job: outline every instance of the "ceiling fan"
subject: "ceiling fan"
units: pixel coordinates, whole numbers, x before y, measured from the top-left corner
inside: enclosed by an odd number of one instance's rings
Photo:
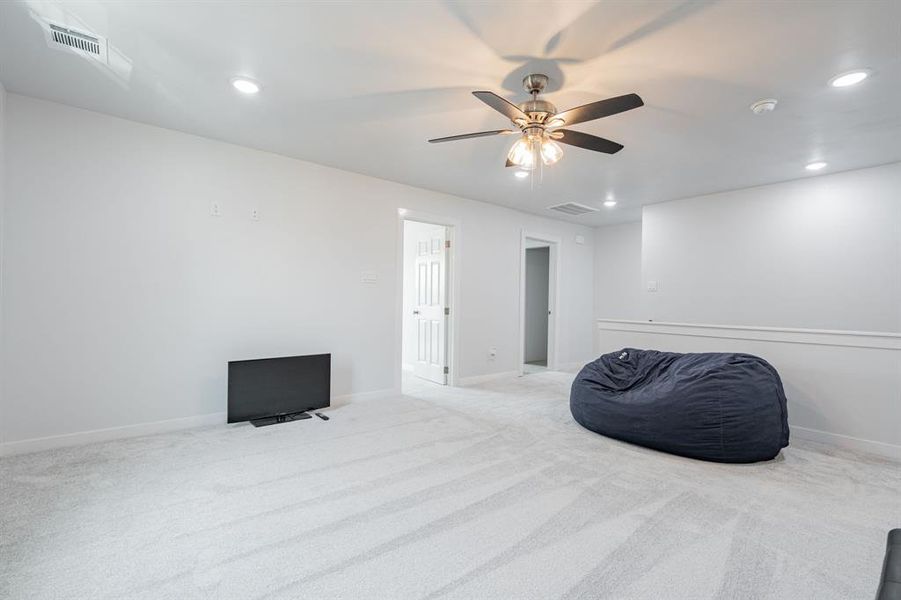
[[[643,106],[642,98],[633,93],[594,102],[557,113],[554,104],[537,98],[547,85],[548,77],[542,74],[529,74],[523,80],[523,88],[532,95],[532,99],[517,106],[491,91],[474,91],[473,95],[511,120],[519,130],[507,129],[487,131],[430,139],[429,143],[437,143],[498,135],[522,134],[509,151],[506,163],[507,167],[515,166],[528,171],[535,169],[540,162],[546,165],[554,164],[562,158],[563,150],[557,142],[613,155],[624,147],[620,144],[594,135],[563,128],[568,126],[609,116]]]

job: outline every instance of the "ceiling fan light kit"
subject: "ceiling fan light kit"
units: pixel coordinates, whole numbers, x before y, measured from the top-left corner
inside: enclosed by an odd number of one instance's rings
[[[601,118],[643,106],[643,100],[636,94],[629,94],[587,104],[558,113],[555,105],[537,97],[547,87],[548,77],[542,74],[529,74],[523,80],[523,87],[531,95],[531,99],[517,106],[490,91],[477,91],[472,94],[508,118],[520,131],[509,129],[488,131],[430,139],[429,143],[435,143],[498,135],[520,134],[507,155],[506,166],[531,171],[540,165],[553,165],[563,157],[563,149],[558,142],[602,153],[613,154],[624,148],[621,144],[593,135],[562,128],[575,124]]]

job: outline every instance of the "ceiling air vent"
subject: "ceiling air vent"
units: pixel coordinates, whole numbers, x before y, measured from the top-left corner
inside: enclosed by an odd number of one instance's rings
[[[95,55],[99,57],[101,53],[101,44],[100,39],[78,31],[50,24],[50,28],[51,38],[54,43],[83,51]]]
[[[600,209],[589,206],[573,202],[564,203],[548,207],[548,209],[572,216],[576,216],[596,212]]]
[[[43,21],[45,32],[49,46],[55,49],[75,53],[98,61],[107,64],[107,42],[103,37],[47,21]]]

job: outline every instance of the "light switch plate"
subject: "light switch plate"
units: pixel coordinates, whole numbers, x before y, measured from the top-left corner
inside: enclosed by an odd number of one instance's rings
[[[585,244],[585,240],[584,236],[580,235],[576,235],[575,238],[575,243],[581,245]]]
[[[373,271],[363,271],[361,274],[361,282],[365,284],[373,284],[377,282],[377,273]]]

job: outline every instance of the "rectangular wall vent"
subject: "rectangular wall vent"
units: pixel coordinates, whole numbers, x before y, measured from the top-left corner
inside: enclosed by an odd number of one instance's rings
[[[102,43],[100,39],[96,37],[71,29],[65,28],[54,24],[50,24],[50,28],[51,38],[54,43],[85,52],[100,57],[102,48]]]
[[[576,216],[596,212],[600,209],[578,203],[572,202],[569,202],[547,207],[548,209],[572,216]]]

